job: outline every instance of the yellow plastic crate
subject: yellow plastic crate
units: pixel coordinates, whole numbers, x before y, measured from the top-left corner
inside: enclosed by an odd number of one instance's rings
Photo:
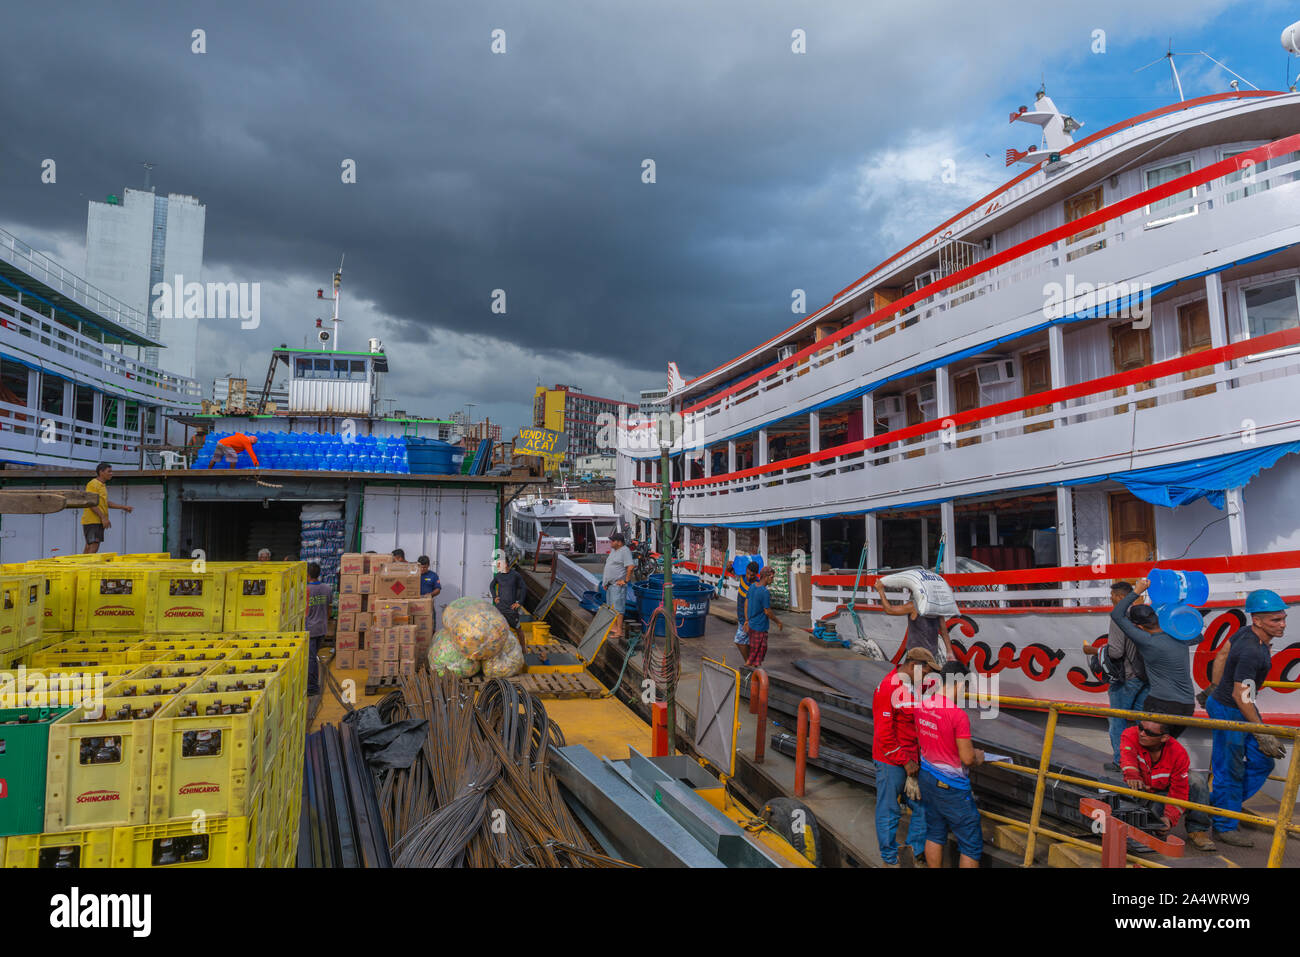
[[[156,659],[151,663],[184,664],[201,665],[208,671],[215,665],[232,657],[231,650],[226,648],[219,647],[214,649],[203,648],[181,651],[169,652],[167,657]]]
[[[75,628],[75,615],[77,592],[78,567],[71,563],[59,564],[52,562],[30,562],[33,572],[42,576],[44,580],[43,615],[43,632],[69,632]]]
[[[80,707],[88,699],[99,700],[106,696],[108,687],[116,680],[116,675],[104,674],[106,670],[84,669],[40,671],[22,668],[0,672],[0,707]]]
[[[92,713],[79,708],[55,722],[50,728],[45,801],[45,831],[50,832],[147,823],[150,780],[151,745],[155,722],[149,718],[111,718],[123,706],[136,711],[142,708],[162,709],[175,696],[165,694],[141,696],[104,698],[101,711],[96,701]],[[83,720],[91,713],[103,714],[105,720]]]
[[[226,572],[224,611],[224,629],[229,632],[259,632],[301,631],[305,626],[305,599],[297,587],[298,578],[291,569],[294,563],[259,562]]]
[[[75,616],[76,628],[81,631],[104,631],[146,633],[156,632],[156,618],[158,591],[158,570],[135,565],[111,563],[102,566],[80,569],[77,576],[77,592]]]
[[[162,562],[183,561],[174,558],[168,553],[133,553],[135,554],[111,555],[111,560],[117,562],[131,562],[135,563],[154,562]]]
[[[138,666],[127,666],[133,668],[126,677],[143,680],[157,680],[165,678],[191,677],[196,678],[212,671],[216,663],[209,661],[199,661],[179,662],[161,659]]]
[[[73,641],[58,644],[29,656],[30,666],[43,669],[64,669],[103,666],[120,666],[130,664],[128,651],[137,642],[131,641],[112,641],[90,642]]]
[[[292,672],[292,661],[284,657],[270,660],[235,660],[219,662],[207,672],[207,677],[222,676],[220,677],[239,676],[245,677],[262,676],[274,681],[274,687],[267,692],[275,699],[274,710],[277,733],[283,733],[285,717],[291,710],[290,702],[295,688]]]
[[[112,865],[114,830],[106,827],[86,830],[16,836],[0,840],[0,865],[6,868],[105,868]]]
[[[181,633],[214,633],[223,631],[226,574],[218,571],[194,572],[187,563],[178,568],[162,568],[158,570],[156,628],[160,634]]]
[[[194,694],[221,694],[232,695],[242,692],[259,691],[265,696],[267,710],[266,729],[272,740],[278,740],[282,708],[279,671],[256,674],[218,674],[210,672],[195,681],[189,691]]]
[[[112,868],[243,868],[248,866],[247,841],[250,823],[246,817],[238,817],[148,825],[115,829],[112,833]]]
[[[142,695],[176,695],[191,690],[201,679],[195,676],[183,676],[179,677],[150,679],[120,678],[107,688],[106,695],[113,697],[134,697]]]
[[[43,633],[44,599],[44,579],[38,574],[0,574],[0,652],[13,651],[38,640]]]
[[[278,647],[274,648],[253,648],[241,647],[233,642],[231,647],[226,649],[230,662],[252,662],[282,661],[286,663],[286,671],[295,693],[305,693],[306,655],[293,648]]]
[[[186,655],[191,656],[195,653],[206,651],[215,651],[226,646],[227,642],[223,639],[200,638],[200,636],[177,635],[161,637],[155,640],[141,641],[127,652],[132,663],[144,663],[157,660],[176,660],[178,655]]]
[[[260,691],[208,694],[182,694],[171,701],[154,719],[155,728],[151,774],[150,823],[192,819],[193,811],[201,811],[209,819],[225,816],[242,817],[252,812],[256,794],[273,754],[267,727],[267,702]],[[205,707],[217,703],[236,704],[249,697],[253,710],[244,714],[204,715]],[[198,707],[196,716],[181,716],[180,712],[191,703]]]
[[[548,644],[552,642],[549,623],[542,621],[528,621],[520,623],[519,628],[525,640],[525,644],[530,645]]]

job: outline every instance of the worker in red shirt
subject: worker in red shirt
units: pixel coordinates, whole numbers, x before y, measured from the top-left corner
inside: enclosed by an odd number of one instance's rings
[[[1191,773],[1188,754],[1179,742],[1172,738],[1168,726],[1158,721],[1143,720],[1121,734],[1121,769],[1126,787],[1174,798],[1210,805],[1210,791],[1202,775]],[[1201,851],[1215,851],[1215,845],[1209,834],[1211,819],[1208,813],[1189,809],[1185,818],[1188,840]],[[1158,836],[1168,835],[1183,814],[1181,807],[1154,801],[1149,802],[1157,816],[1155,831]],[[1151,853],[1151,849],[1131,839],[1128,844],[1130,853]]]
[[[912,713],[914,691],[919,694],[925,676],[938,670],[937,662],[928,650],[914,647],[908,651],[902,663],[885,677],[875,691],[873,699],[873,736],[872,751],[875,768],[876,805],[875,820],[878,844],[882,860],[887,867],[899,867],[899,850],[897,836],[903,803],[910,809],[911,816],[907,837],[916,866],[923,866],[926,832],[924,812],[919,799],[919,785],[916,779],[919,769],[919,756],[916,731]]]
[[[249,436],[242,433],[236,433],[219,440],[208,467],[214,469],[218,460],[223,454],[228,467],[234,468],[238,460],[239,451],[243,451],[248,455],[254,467],[261,467],[252,445],[257,442],[256,436]]]

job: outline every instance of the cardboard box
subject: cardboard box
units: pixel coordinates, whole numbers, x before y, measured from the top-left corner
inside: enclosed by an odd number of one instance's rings
[[[340,566],[339,570],[340,576],[360,575],[365,573],[366,569],[366,556],[360,553],[344,553],[340,559]]]
[[[431,645],[430,641],[426,639],[417,639],[415,646],[415,658],[417,665],[422,667],[425,662],[427,662],[429,649]]]
[[[415,675],[416,662],[413,658],[399,660],[399,669],[398,673],[401,675]]]
[[[413,621],[423,617],[426,617],[432,620],[434,613],[433,596],[425,596],[420,598],[410,599],[406,602],[407,610]]]
[[[361,595],[369,595],[372,593],[374,576],[370,572],[362,575],[358,576],[358,590]]]
[[[394,612],[390,609],[384,608],[371,613],[371,621],[373,626],[373,630],[380,631],[386,631],[393,626],[393,620]]]
[[[395,640],[401,642],[414,642],[417,636],[416,631],[416,626],[411,624],[395,625],[391,631],[391,637]]]
[[[421,641],[427,643],[432,639],[434,633],[433,622],[429,619],[418,619],[413,622],[412,626],[415,630],[415,634],[417,642]]]
[[[386,566],[382,574],[375,578],[371,593],[387,598],[405,599],[419,596],[419,565],[407,563],[397,563]]]
[[[348,575],[340,575],[339,582],[339,591],[340,595],[355,595],[360,594],[359,589],[359,576],[347,574]]]
[[[385,661],[390,661],[395,662],[401,657],[399,644],[395,641],[388,640],[384,644],[381,657]]]
[[[347,650],[354,651],[359,650],[360,646],[359,636],[355,635],[340,635],[336,637],[335,646],[336,654],[341,651]]]
[[[369,598],[368,610],[372,611],[404,609],[405,604],[404,600],[371,595]]]
[[[346,634],[356,634],[359,630],[357,626],[357,612],[339,613],[337,620],[337,632],[339,635]]]
[[[413,641],[400,641],[397,646],[399,660],[410,659],[414,660],[416,653],[416,643]]]
[[[354,614],[361,611],[361,595],[347,595],[341,594],[339,597],[339,605],[338,612],[339,616],[350,613]]]
[[[356,625],[357,631],[362,632],[369,630],[371,623],[371,613],[367,611],[356,612]]]
[[[798,611],[811,611],[812,607],[811,574],[807,569],[803,571],[791,571],[790,575],[791,583],[790,593],[791,599],[791,609]]]

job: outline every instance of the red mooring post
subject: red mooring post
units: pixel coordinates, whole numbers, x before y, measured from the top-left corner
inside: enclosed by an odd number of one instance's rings
[[[795,797],[804,797],[804,787],[806,763],[808,757],[817,758],[819,753],[820,711],[817,702],[809,696],[800,701],[798,708],[795,779],[794,788]]]
[[[765,756],[766,730],[769,682],[768,675],[761,669],[755,669],[750,676],[749,712],[757,716],[757,728],[754,752],[754,762],[758,764],[763,763]]]
[[[667,702],[652,702],[652,730],[651,757],[663,757],[668,756],[667,709]]]

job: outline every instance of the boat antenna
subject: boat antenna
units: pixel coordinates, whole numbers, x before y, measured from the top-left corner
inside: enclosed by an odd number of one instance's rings
[[[1194,52],[1176,53],[1172,51],[1172,38],[1170,38],[1168,50],[1164,55],[1137,69],[1135,73],[1140,72],[1164,60],[1168,62],[1175,88],[1181,102],[1186,101],[1179,74],[1176,67],[1175,58],[1181,56],[1203,56],[1234,77],[1238,81],[1258,91],[1259,87],[1249,81],[1203,50]],[[1236,83],[1231,83],[1232,89],[1237,90]]]
[[[340,264],[333,278],[333,340],[332,351],[338,352],[339,338],[339,329],[341,320],[339,313],[340,291],[345,254],[341,254]]]

